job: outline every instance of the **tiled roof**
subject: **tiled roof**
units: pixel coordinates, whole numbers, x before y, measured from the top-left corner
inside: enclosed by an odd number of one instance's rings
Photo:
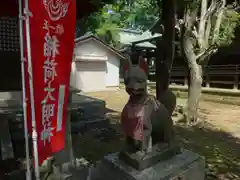
[[[157,33],[153,35],[149,31],[138,33],[140,32],[132,32],[120,31],[120,43],[123,44],[127,45],[131,45],[135,43],[140,41],[144,41],[145,42],[137,43],[136,46],[148,48],[156,48],[156,46],[148,41],[155,38],[161,37],[162,35]]]
[[[100,43],[108,49],[114,53],[118,56],[123,59],[125,59],[125,58],[122,54],[121,52],[120,52],[116,49],[110,46],[106,43],[97,37],[90,33],[91,34],[87,34],[77,38],[75,38],[75,42],[76,46],[77,44],[85,41],[88,40],[92,39]]]

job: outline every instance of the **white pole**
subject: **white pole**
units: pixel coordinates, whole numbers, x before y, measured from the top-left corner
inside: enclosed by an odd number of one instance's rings
[[[29,77],[30,95],[31,108],[32,122],[32,134],[33,144],[34,158],[35,172],[36,180],[40,180],[39,163],[38,154],[37,139],[36,124],[35,108],[34,99],[33,86],[32,65],[31,50],[30,27],[30,23],[29,19],[31,15],[31,13],[29,10],[29,1],[27,0],[25,0],[25,6],[24,13],[26,17],[26,32],[27,50],[28,67]]]
[[[20,44],[21,62],[22,80],[22,97],[24,121],[24,129],[25,141],[26,159],[27,172],[26,173],[26,180],[31,180],[30,162],[29,145],[28,133],[27,124],[27,114],[26,110],[27,106],[26,99],[25,91],[26,93],[25,84],[25,69],[24,64],[25,60],[24,55],[24,49],[23,32],[23,12],[22,14],[23,9],[22,0],[19,0],[19,30]]]

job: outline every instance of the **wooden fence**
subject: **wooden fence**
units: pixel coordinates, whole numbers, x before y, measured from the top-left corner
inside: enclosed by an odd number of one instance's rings
[[[219,87],[224,86],[231,87],[234,89],[238,89],[239,87],[240,73],[240,65],[209,65],[204,67],[203,68],[203,86],[209,87],[218,85],[217,86]],[[184,67],[176,66],[172,67],[171,78],[171,83],[187,85],[188,81],[188,69]],[[154,79],[155,72],[152,68],[149,75],[150,79]]]

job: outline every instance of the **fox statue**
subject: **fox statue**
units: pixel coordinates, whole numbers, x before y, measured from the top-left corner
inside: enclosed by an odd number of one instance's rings
[[[166,144],[170,146],[174,139],[173,122],[171,116],[174,109],[176,105],[176,98],[174,94],[169,90],[164,93],[165,95],[164,100],[167,105],[167,109],[164,104],[160,103],[154,96],[147,93],[147,77],[146,70],[147,66],[143,58],[139,58],[138,54],[133,54],[130,61],[126,63],[125,70],[124,82],[126,91],[129,95],[129,99],[127,103],[123,109],[121,116],[121,124],[123,131],[125,135],[126,147],[126,151],[129,153],[135,153],[143,157],[152,151],[152,147],[162,143]],[[131,62],[136,61],[138,59],[138,64],[133,66]]]

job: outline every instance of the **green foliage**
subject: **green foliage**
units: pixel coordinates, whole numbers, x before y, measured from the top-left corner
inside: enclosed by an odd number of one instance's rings
[[[157,20],[159,9],[152,1],[144,0],[137,0],[131,3],[124,3],[124,1],[120,1],[113,4],[107,4],[98,12],[94,13],[87,17],[85,25],[88,27],[85,31],[90,31],[102,39],[106,42],[114,46],[114,47],[118,46],[119,36],[118,28],[132,28],[142,30],[146,30]]]
[[[157,19],[160,11],[156,3],[157,2],[146,0],[137,0],[131,5],[133,6],[125,6],[125,8],[121,10],[122,18],[123,16],[123,21],[125,25],[126,28],[133,27],[136,29],[145,30],[149,29],[152,25]]]
[[[224,12],[218,35],[216,41],[214,44],[216,43],[218,47],[223,46],[230,45],[235,37],[235,31],[236,27],[240,25],[240,13],[237,12],[233,10],[229,10],[225,9]],[[179,3],[177,4],[178,8],[182,8],[186,10],[186,8],[195,9],[197,9],[199,14],[201,6],[201,0],[182,0],[177,2]],[[218,17],[216,17],[220,14],[216,14],[212,19],[212,26],[211,30],[214,31],[214,24]],[[209,39],[211,40],[213,35],[211,32],[210,35]],[[180,3],[181,1],[182,3],[182,4]]]
[[[113,10],[111,11],[116,11],[119,7],[116,5],[109,5],[107,4],[98,12],[91,14],[86,20],[86,24],[85,24],[88,28],[85,30],[93,33],[101,39],[105,41],[106,43],[110,44],[115,47],[117,46],[117,42],[119,41],[119,37],[118,28],[121,27],[120,15],[117,13],[108,13],[109,9]]]
[[[235,31],[236,27],[240,25],[240,13],[236,13],[238,12],[231,10],[227,10],[229,11],[225,11],[222,22],[220,28],[219,37],[218,35],[217,43],[219,46],[228,45],[232,43],[232,41],[235,37]]]
[[[89,31],[93,33],[108,43],[114,46],[118,46],[119,36],[119,28],[131,28],[145,31],[145,30],[149,29],[158,18],[161,13],[161,6],[159,9],[159,5],[161,5],[161,0],[138,0],[132,1],[128,0],[126,1],[118,1],[113,4],[105,4],[102,9],[98,12],[92,14],[85,19],[84,24],[87,28],[83,31]],[[220,46],[230,44],[234,38],[234,33],[235,29],[240,23],[240,14],[236,12],[231,10],[227,10],[224,14],[222,23],[221,23],[219,36],[216,43]],[[183,13],[186,8],[194,9],[198,9],[200,10],[201,0],[176,0],[177,4],[177,10],[179,17],[182,17]]]
[[[105,25],[100,28],[96,29],[96,35],[106,42],[110,45],[112,45],[114,47],[118,47],[119,35],[119,30],[117,25],[115,24],[106,23]]]
[[[178,3],[182,3],[183,5],[184,6],[186,7],[184,8],[188,7],[192,9],[195,9],[200,7],[201,1],[202,0],[180,0],[182,1],[178,1]],[[180,4],[177,5],[180,6]]]

